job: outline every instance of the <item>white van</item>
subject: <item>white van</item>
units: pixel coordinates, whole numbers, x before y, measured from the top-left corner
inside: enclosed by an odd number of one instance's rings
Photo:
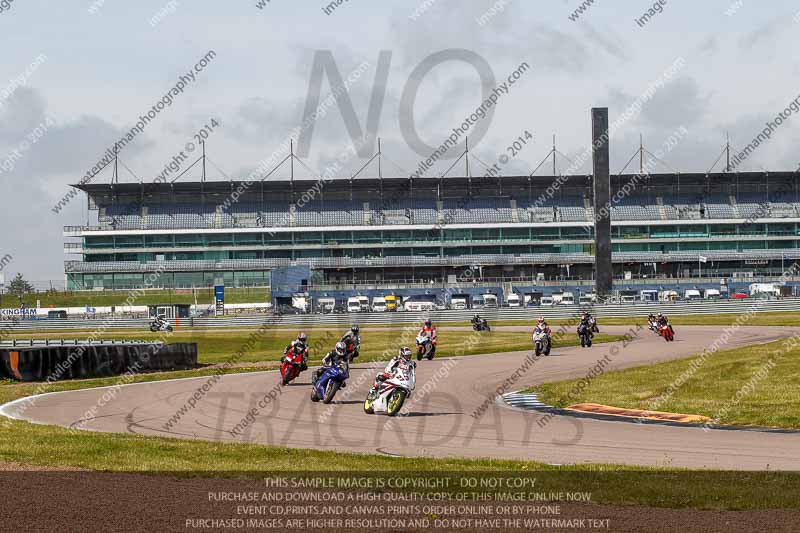
[[[780,287],[770,283],[754,283],[749,286],[750,297],[764,295],[772,297],[779,297],[781,293]]]
[[[493,294],[483,294],[484,304],[484,308],[499,308],[498,300],[497,296]]]
[[[548,296],[543,296],[540,300],[540,305],[543,306],[553,306],[554,304],[554,300],[552,297]]]
[[[335,298],[329,297],[322,297],[317,299],[317,308],[320,313],[333,313],[335,310],[336,302]]]
[[[584,294],[579,297],[579,302],[581,305],[585,305],[596,303],[597,299],[595,293],[591,293],[589,294]]]
[[[658,290],[640,290],[640,300],[643,302],[657,302],[659,298],[659,294]]]
[[[355,296],[353,297],[349,297],[347,301],[347,305],[346,309],[348,313],[358,313],[362,311],[362,309],[360,297]]]
[[[378,296],[373,298],[372,303],[372,312],[386,312],[387,308],[385,298],[382,296]]]
[[[458,296],[451,299],[451,308],[455,310],[464,310],[468,309],[467,297],[463,296]]]
[[[704,295],[705,299],[710,300],[716,300],[721,298],[720,290],[716,289],[707,289],[704,291]]]
[[[687,289],[684,294],[684,297],[686,300],[693,301],[702,299],[702,297],[699,290],[693,289]]]
[[[521,300],[518,294],[514,293],[512,293],[508,295],[507,299],[507,303],[509,308],[517,308],[521,307]]]
[[[562,305],[573,305],[575,304],[575,300],[574,296],[572,292],[564,292],[563,291],[562,296],[560,303]]]
[[[405,311],[433,311],[436,307],[433,301],[408,300],[404,303],[404,307]]]
[[[662,302],[670,302],[675,301],[679,299],[679,292],[672,290],[668,290],[660,292],[659,299]]]

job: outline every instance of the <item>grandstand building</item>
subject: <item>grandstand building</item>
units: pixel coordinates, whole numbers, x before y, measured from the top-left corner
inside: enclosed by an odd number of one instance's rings
[[[123,183],[74,185],[87,194],[91,225],[66,227],[64,236],[80,240],[65,243],[65,253],[78,256],[64,263],[69,289],[129,288],[141,285],[150,271],[162,272],[154,286],[179,287],[206,286],[222,282],[228,286],[268,285],[289,290],[365,282],[377,285],[423,280],[427,283],[538,280],[593,280],[593,211],[591,175],[565,177],[439,178],[405,178],[271,181],[129,184]],[[798,172],[630,175],[611,176],[614,279],[642,278],[730,277],[746,273],[778,275],[800,255],[800,184]]]

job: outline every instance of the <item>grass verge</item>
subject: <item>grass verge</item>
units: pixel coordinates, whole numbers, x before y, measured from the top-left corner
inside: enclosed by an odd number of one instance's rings
[[[589,386],[581,388],[577,386],[579,379],[545,384],[535,387],[543,402],[561,407],[587,402],[597,403],[618,407],[703,415],[710,417],[718,425],[750,425],[783,428],[800,428],[800,347],[794,345],[796,337],[767,344],[722,351],[688,359],[605,373],[593,379]]]
[[[550,492],[589,492],[593,502],[617,505],[640,505],[677,508],[751,510],[756,509],[800,509],[800,474],[773,472],[696,472],[664,468],[641,468],[606,465],[553,466],[531,461],[420,457],[415,459],[236,443],[221,443],[120,434],[73,431],[64,428],[3,419],[0,423],[0,461],[11,461],[22,464],[80,468],[105,472],[133,472],[191,477],[262,477],[265,472],[282,474],[338,471],[345,475],[350,472],[393,473],[409,475],[456,476],[473,472],[490,472],[506,475],[536,478],[538,490]],[[67,390],[112,385],[117,382],[117,377],[53,383],[47,391]],[[5,384],[0,387],[0,403],[29,395],[36,391],[35,384]],[[212,369],[135,376],[134,382],[207,375]],[[247,368],[236,371],[258,370]]]
[[[437,357],[494,353],[532,349],[528,332],[497,331],[476,333],[443,329],[439,331]],[[170,335],[168,342],[198,342],[198,362],[202,364],[223,363],[239,350],[257,330],[249,331],[201,330],[179,330]],[[362,333],[361,361],[387,360],[403,345],[415,347],[416,327],[411,330],[396,328],[365,328]],[[252,349],[243,355],[239,362],[249,363],[280,360],[284,349],[293,338],[294,330],[267,330],[258,337]],[[342,333],[341,329],[310,328],[305,330],[309,336],[310,358],[318,360],[331,350]],[[125,333],[114,332],[101,335],[97,338],[123,340],[154,340],[160,338],[160,334],[147,332]],[[576,335],[566,335],[555,344],[561,346],[576,346],[579,342]],[[11,338],[23,339],[54,338],[52,334],[34,334],[28,335],[15,333]],[[599,343],[621,340],[622,336],[598,335],[595,341]],[[65,334],[61,332],[57,337],[83,338],[77,334]],[[473,334],[476,342],[465,343],[465,339]]]

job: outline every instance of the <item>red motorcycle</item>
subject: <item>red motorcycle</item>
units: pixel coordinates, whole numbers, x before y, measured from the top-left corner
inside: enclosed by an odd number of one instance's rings
[[[281,367],[282,385],[285,386],[299,376],[302,371],[306,369],[305,358],[306,350],[302,350],[290,349],[284,356]]]
[[[660,327],[659,334],[668,342],[674,341],[674,332],[670,324],[666,324],[661,326]]]

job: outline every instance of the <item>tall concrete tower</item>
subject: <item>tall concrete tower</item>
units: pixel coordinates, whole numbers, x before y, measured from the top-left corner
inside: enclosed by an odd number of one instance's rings
[[[599,301],[603,301],[611,295],[613,282],[612,252],[611,241],[610,186],[610,159],[608,126],[609,120],[608,108],[592,108],[593,168],[595,250],[595,277],[596,281],[595,290]]]

